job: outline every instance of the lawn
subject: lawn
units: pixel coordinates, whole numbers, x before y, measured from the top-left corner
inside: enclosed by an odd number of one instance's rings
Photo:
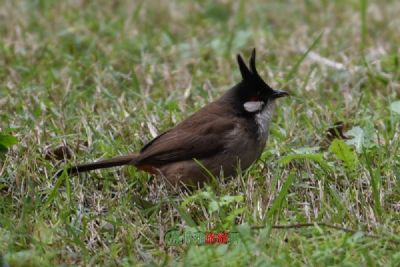
[[[0,266],[130,266],[134,265],[223,266],[304,266],[400,266],[400,49],[400,2],[395,0],[281,1],[186,1],[72,0],[62,1],[40,0],[1,0],[0,8]],[[224,178],[192,192],[170,192],[163,183],[132,167],[109,169],[76,176],[55,177],[54,173],[65,166],[138,151],[146,143],[220,95],[241,79],[235,57],[238,52],[248,58],[253,47],[257,48],[257,67],[262,76],[272,87],[287,90],[292,96],[279,100],[267,144],[260,159],[238,177]],[[203,238],[226,233],[231,237],[228,243],[202,244],[179,239],[194,233]]]

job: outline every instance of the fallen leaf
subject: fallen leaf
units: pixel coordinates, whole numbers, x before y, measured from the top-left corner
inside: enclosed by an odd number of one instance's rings
[[[343,122],[339,121],[340,122],[337,122],[331,127],[327,130],[327,136],[328,140],[339,139],[349,139],[343,133],[345,127]]]
[[[47,149],[45,153],[45,159],[50,160],[57,160],[70,159],[72,156],[72,151],[70,147],[66,145],[61,145],[54,149]]]
[[[390,109],[394,112],[398,114],[400,114],[400,101],[394,101],[396,102],[392,102],[390,106]]]
[[[350,138],[345,142],[350,145],[354,145],[357,151],[360,152],[363,146],[364,142],[364,131],[361,127],[357,126],[355,127],[354,127],[345,134],[347,134],[353,137],[354,138]]]

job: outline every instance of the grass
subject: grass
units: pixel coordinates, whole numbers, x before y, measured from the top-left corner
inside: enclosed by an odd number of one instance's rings
[[[230,265],[323,266],[327,265],[356,266],[398,266],[400,262],[400,184],[399,129],[400,117],[397,99],[400,88],[399,49],[400,5],[399,1],[276,1],[158,1],[97,1],[3,0],[0,5],[0,143],[0,249],[3,259],[12,266],[96,265],[103,266],[160,265]],[[258,52],[258,69],[272,86],[289,90],[292,96],[279,102],[268,143],[260,160],[243,174],[191,193],[170,194],[159,182],[133,168],[125,168],[92,172],[88,175],[54,178],[52,174],[67,164],[89,161],[139,150],[148,141],[220,95],[240,79],[234,55],[240,52],[247,57],[254,46]],[[207,245],[185,244],[172,247],[165,243],[164,235],[175,226],[178,231],[235,232],[241,237],[238,243]],[[338,122],[342,122],[347,139],[334,139],[341,127],[331,128]],[[313,226],[277,229],[272,225],[314,224]],[[346,229],[334,229],[317,223],[332,225]]]

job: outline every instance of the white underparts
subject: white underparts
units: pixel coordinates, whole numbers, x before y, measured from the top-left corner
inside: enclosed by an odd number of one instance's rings
[[[262,110],[264,103],[263,101],[247,101],[249,102],[245,102],[243,106],[244,106],[244,109],[248,112],[257,112]]]
[[[258,130],[259,138],[260,141],[265,142],[268,136],[269,127],[272,120],[275,104],[273,100],[266,103],[266,107],[260,112],[255,115],[255,119],[258,126]]]

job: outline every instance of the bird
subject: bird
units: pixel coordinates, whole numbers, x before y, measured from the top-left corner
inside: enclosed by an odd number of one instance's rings
[[[61,170],[57,173],[58,177],[65,171],[71,175],[98,169],[127,165],[135,166],[139,170],[147,172],[157,177],[161,177],[166,180],[167,184],[173,186],[202,186],[211,181],[212,177],[231,177],[248,168],[259,158],[266,144],[277,98],[290,95],[285,91],[272,89],[260,76],[256,68],[256,49],[253,48],[248,67],[239,53],[236,57],[242,79],[216,100],[208,104],[172,128],[162,133],[143,146],[139,152],[98,161],[74,166]]]

